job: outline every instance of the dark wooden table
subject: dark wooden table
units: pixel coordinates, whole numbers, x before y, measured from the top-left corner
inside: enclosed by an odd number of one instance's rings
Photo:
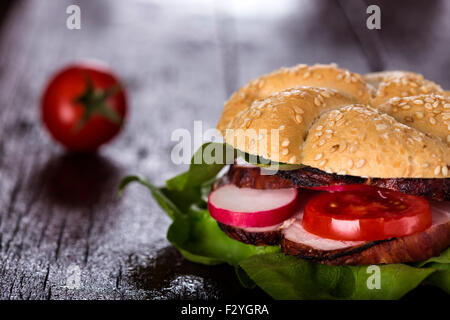
[[[133,172],[145,175],[158,185],[185,168],[170,163],[170,151],[174,144],[169,138],[175,128],[193,129],[193,120],[204,120],[204,128],[214,126],[220,114],[224,100],[235,90],[251,78],[278,68],[299,63],[335,62],[359,73],[384,69],[407,69],[420,72],[449,89],[450,1],[369,1],[380,5],[382,10],[382,30],[370,32],[365,26],[367,2],[361,1],[268,1],[216,1],[51,1],[23,0],[1,3],[0,34],[0,299],[144,299],[258,297],[269,298],[262,291],[242,289],[234,276],[232,268],[225,266],[207,267],[186,262],[164,238],[170,221],[142,187],[132,185],[119,200],[116,190],[120,178]],[[129,94],[131,111],[123,133],[96,156],[69,155],[52,142],[40,123],[39,98],[46,81],[53,72],[65,64],[84,58],[94,58],[107,61],[125,81]],[[81,6],[82,30],[66,29],[66,7],[73,2]],[[77,269],[81,272],[80,289],[67,288],[67,280]],[[443,294],[435,289],[422,288],[406,297],[415,298],[430,294]]]

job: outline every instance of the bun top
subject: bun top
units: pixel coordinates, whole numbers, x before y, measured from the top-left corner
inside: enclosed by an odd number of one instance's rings
[[[363,81],[361,76],[344,69],[340,69],[334,64],[326,65],[318,64],[311,66],[302,64],[289,68],[284,68],[262,76],[251,81],[233,94],[225,104],[223,112],[218,124],[217,128],[222,131],[230,125],[230,121],[240,112],[257,100],[263,99],[268,97],[273,93],[286,89],[300,86],[323,87],[337,90],[343,95],[345,95],[361,103],[369,103],[373,92],[373,88]]]
[[[450,160],[450,98],[444,96],[444,91],[437,85],[416,74],[396,71],[365,75],[366,82],[360,76],[334,66],[316,65],[311,67],[299,66],[289,69],[283,69],[257,79],[237,91],[226,104],[218,126],[224,137],[225,142],[240,150],[278,162],[307,165],[332,173],[378,178],[449,178]],[[407,83],[417,90],[423,87],[436,93],[404,97],[393,96],[387,99],[388,95],[405,92],[406,86],[403,82]],[[309,87],[305,85],[309,77]],[[412,81],[401,80],[406,77]],[[374,104],[383,100],[380,105]]]
[[[427,134],[398,122],[394,118],[371,107],[360,105],[352,105],[325,113],[311,127],[303,147],[302,163],[330,173],[368,177],[391,178],[413,177],[430,178],[441,178],[449,176],[447,166],[450,162],[450,154],[448,146],[438,138]]]
[[[382,72],[370,73],[363,76],[364,81],[370,84],[375,90],[375,94],[370,101],[370,105],[375,107],[386,102],[392,98],[397,97],[415,96],[417,95],[435,93],[443,93],[443,89],[437,84],[432,81],[426,79],[420,74],[404,71],[384,71]]]
[[[376,108],[382,112],[392,115],[399,122],[428,134],[435,136],[450,145],[450,97],[445,97],[441,95],[432,94],[430,95],[424,95],[401,98],[396,97],[381,105]]]

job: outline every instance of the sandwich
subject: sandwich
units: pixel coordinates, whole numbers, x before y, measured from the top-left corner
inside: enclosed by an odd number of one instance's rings
[[[440,86],[418,74],[404,71],[388,71],[359,75],[331,64],[284,68],[254,80],[234,93],[226,103],[217,126],[223,141],[204,144],[196,153],[188,171],[168,181],[164,188],[157,188],[144,179],[134,176],[125,179],[121,187],[132,181],[138,181],[148,186],[160,205],[174,220],[167,237],[188,260],[207,264],[228,263],[234,266],[242,283],[248,286],[256,284],[276,298],[399,298],[423,282],[435,285],[450,293],[450,97]],[[381,283],[376,291],[368,285],[369,267],[379,267]],[[194,161],[195,156],[206,159],[206,153],[216,161]]]

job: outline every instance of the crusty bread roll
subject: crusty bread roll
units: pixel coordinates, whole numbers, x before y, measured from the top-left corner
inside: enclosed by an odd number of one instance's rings
[[[363,76],[363,79],[375,89],[375,94],[369,104],[375,107],[386,102],[393,97],[403,97],[434,93],[442,93],[443,89],[437,84],[432,81],[425,79],[421,74],[404,71],[384,71],[382,72],[370,73]]]
[[[448,98],[444,98],[444,91],[437,85],[416,74],[401,72],[387,72],[364,76],[371,85],[362,81],[360,76],[332,66],[316,65],[311,67],[300,66],[275,72],[253,81],[236,92],[225,105],[218,127],[224,136],[225,142],[242,151],[278,162],[311,166],[330,173],[351,175],[374,178],[449,178],[450,156]],[[420,92],[437,92],[436,94],[420,95],[413,97],[401,97],[406,90],[408,95]],[[309,78],[309,86],[298,86],[303,80]],[[375,101],[384,101],[374,109]]]
[[[301,153],[304,140],[312,123],[325,111],[355,103],[355,100],[339,93],[332,89],[308,87],[299,87],[291,89],[287,89],[272,95],[264,100],[258,100],[241,110],[230,122],[229,129],[224,131],[224,138],[227,143],[238,149],[254,155],[259,155],[274,161],[295,164],[301,163]]]
[[[354,105],[345,107],[325,113],[312,125],[303,147],[302,158],[302,163],[330,173],[367,177],[388,178],[416,177],[427,178],[442,178],[448,175],[447,163],[450,163],[450,155],[448,146],[435,136],[430,136],[400,123],[390,116],[370,107],[362,105]]]
[[[445,97],[441,95],[433,94],[429,95],[424,95],[401,98],[396,97],[391,99],[387,102],[376,107],[382,112],[387,113],[394,117],[397,121],[426,133],[439,137],[445,142],[450,145],[450,97]]]
[[[235,92],[225,104],[221,118],[217,126],[218,130],[224,130],[230,125],[230,121],[242,110],[257,100],[263,99],[278,91],[299,86],[323,87],[338,90],[342,95],[346,95],[358,102],[364,104],[368,103],[371,98],[373,89],[363,81],[360,75],[352,73],[347,70],[338,68],[335,64],[327,65],[315,64],[317,65],[309,66],[303,64],[290,68],[283,68],[255,79]]]

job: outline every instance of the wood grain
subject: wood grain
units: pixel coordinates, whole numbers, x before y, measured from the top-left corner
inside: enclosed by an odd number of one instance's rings
[[[433,23],[425,32],[412,31],[418,38],[401,36],[398,21],[387,20],[385,29],[373,40],[361,42],[360,26],[352,16],[365,14],[343,5],[341,1],[251,1],[246,5],[233,2],[210,1],[186,3],[180,0],[160,1],[51,1],[21,0],[2,4],[0,38],[0,299],[150,299],[252,297],[269,298],[261,290],[249,291],[241,288],[230,267],[207,267],[186,262],[167,241],[165,235],[170,221],[142,187],[132,185],[119,200],[116,190],[118,182],[127,174],[140,173],[158,184],[186,168],[170,163],[171,133],[176,128],[193,129],[193,120],[204,120],[204,128],[215,126],[224,100],[235,90],[251,78],[280,67],[299,63],[334,62],[358,72],[365,72],[386,67],[397,67],[420,71],[448,88],[450,84],[448,74],[442,72],[450,63],[448,57],[449,27],[445,14],[450,12],[448,4],[441,3],[426,11]],[[94,157],[67,154],[51,140],[40,123],[39,106],[40,95],[47,80],[61,66],[86,57],[106,61],[123,79],[129,92],[131,113],[121,135]],[[82,11],[82,30],[68,30],[65,26],[66,6],[78,2]],[[74,264],[81,270],[81,287],[77,289],[66,288],[68,271]],[[403,8],[389,5],[389,18]],[[419,44],[426,40],[426,49]],[[405,28],[412,27],[406,20]]]

